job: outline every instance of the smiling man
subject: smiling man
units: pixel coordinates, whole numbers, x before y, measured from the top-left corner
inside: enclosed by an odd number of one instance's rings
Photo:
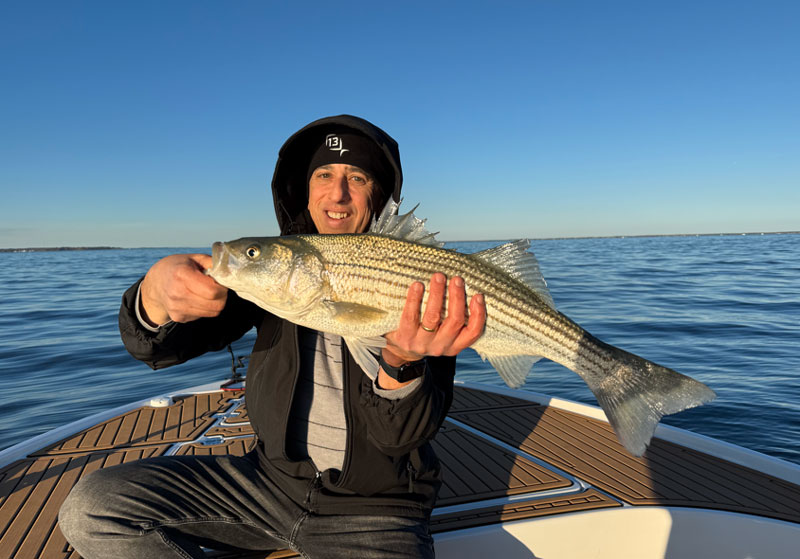
[[[370,221],[373,211],[373,197],[376,189],[372,175],[359,167],[342,164],[327,164],[315,168],[309,180],[309,203],[308,208],[313,221],[317,226],[318,232],[323,234],[346,233],[357,233],[365,230]]]
[[[122,340],[132,355],[154,368],[164,368],[226,346],[255,326],[258,333],[248,366],[245,403],[258,443],[247,456],[165,456],[98,470],[77,484],[61,509],[59,523],[67,539],[83,557],[205,557],[205,549],[263,551],[292,547],[305,557],[426,558],[434,555],[428,523],[440,482],[440,468],[430,443],[444,420],[452,400],[455,355],[473,343],[483,331],[487,311],[480,295],[467,302],[463,281],[436,273],[431,279],[426,307],[422,308],[424,285],[411,284],[398,330],[387,334],[376,380],[362,372],[340,337],[303,328],[265,311],[231,293],[203,272],[212,264],[208,254],[180,254],[161,259],[124,294],[119,318]],[[403,181],[397,144],[385,132],[363,119],[346,115],[314,121],[289,138],[280,151],[271,188],[281,235],[308,233],[333,234],[366,232],[372,217],[391,198],[398,202]]]
[[[319,233],[353,233],[366,231],[376,206],[380,203],[382,186],[376,182],[378,174],[387,174],[384,164],[380,163],[382,155],[376,144],[365,137],[347,132],[330,133],[311,158],[308,179],[309,190],[308,201],[308,210]]]

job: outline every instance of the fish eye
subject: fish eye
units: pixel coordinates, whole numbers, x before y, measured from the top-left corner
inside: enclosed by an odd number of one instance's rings
[[[252,245],[245,250],[245,254],[246,254],[248,258],[252,259],[257,258],[260,254],[260,250],[258,246],[254,245]]]

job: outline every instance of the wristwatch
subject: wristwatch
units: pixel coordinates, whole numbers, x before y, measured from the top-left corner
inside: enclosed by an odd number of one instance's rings
[[[421,359],[417,361],[406,363],[398,367],[390,365],[384,360],[382,353],[381,354],[379,360],[380,367],[392,378],[399,382],[407,382],[417,378],[423,375],[425,371],[425,360]]]

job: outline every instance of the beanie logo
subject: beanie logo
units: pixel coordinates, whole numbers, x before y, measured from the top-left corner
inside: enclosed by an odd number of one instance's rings
[[[326,137],[325,144],[328,149],[332,151],[338,151],[340,157],[346,152],[351,150],[344,148],[340,137],[334,134],[328,134]]]

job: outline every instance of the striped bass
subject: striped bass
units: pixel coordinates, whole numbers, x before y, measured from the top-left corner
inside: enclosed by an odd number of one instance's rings
[[[470,255],[444,249],[413,214],[397,215],[397,204],[391,202],[366,234],[302,235],[265,238],[244,238],[225,243],[213,243],[213,266],[207,273],[223,286],[272,313],[300,325],[342,336],[358,364],[374,379],[378,368],[375,352],[386,343],[382,336],[398,327],[410,284],[417,281],[427,285],[435,271],[464,278],[468,299],[474,294],[483,293],[488,311],[484,334],[471,346],[484,360],[488,360],[511,388],[521,387],[535,362],[544,357],[575,371],[590,387],[624,447],[634,455],[642,455],[661,417],[706,403],[716,397],[713,391],[701,382],[600,341],[556,309],[527,241],[516,241]]]

